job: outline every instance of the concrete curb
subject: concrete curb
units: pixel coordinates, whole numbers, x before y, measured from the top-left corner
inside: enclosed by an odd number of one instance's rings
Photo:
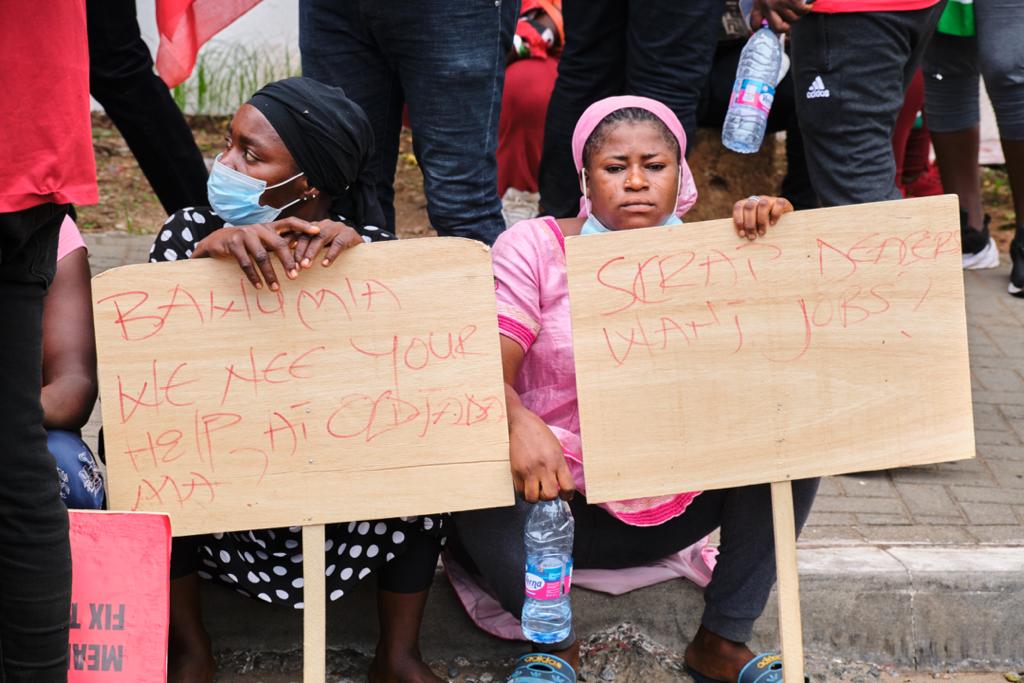
[[[922,545],[879,546],[854,545],[800,548],[799,554],[804,639],[807,650],[832,656],[906,668],[966,670],[1020,668],[1024,660],[1024,547],[986,546],[965,547]],[[629,622],[671,650],[681,652],[697,626],[703,605],[700,590],[687,581],[672,581],[618,597],[578,589],[574,602],[577,629],[582,635]],[[207,585],[203,594],[205,618],[217,651],[299,653],[301,649],[301,613],[243,598],[229,590]],[[524,646],[488,637],[468,620],[443,574],[437,577],[426,612],[422,645],[426,658],[507,658],[522,652]],[[328,605],[328,643],[331,648],[371,651],[377,634],[372,582],[341,601]],[[774,597],[755,631],[755,644],[765,649],[779,647]]]

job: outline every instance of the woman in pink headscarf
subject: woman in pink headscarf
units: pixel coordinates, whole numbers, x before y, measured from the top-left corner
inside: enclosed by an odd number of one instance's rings
[[[534,502],[567,499],[575,521],[574,568],[614,570],[646,565],[680,552],[721,527],[720,555],[704,595],[706,606],[699,628],[685,655],[698,681],[751,681],[773,669],[781,682],[780,657],[755,654],[744,645],[764,607],[775,578],[770,493],[767,485],[703,492],[690,492],[597,505],[587,504],[574,367],[563,237],[676,224],[698,197],[685,157],[685,135],[677,117],[662,103],[642,97],[612,97],[593,104],[580,118],[571,143],[583,193],[579,217],[560,220],[546,217],[520,222],[505,232],[492,247],[510,434],[510,458],[515,487],[521,497],[515,507],[457,514],[453,559],[479,581],[506,611],[518,618],[523,607],[524,524]],[[579,663],[579,644],[571,629],[566,639],[536,647],[542,654],[523,657],[509,680],[518,683],[549,681],[572,683]],[[741,238],[754,240],[793,207],[784,198],[750,197],[734,204],[734,227]],[[818,481],[795,482],[794,495],[798,526],[807,518]]]

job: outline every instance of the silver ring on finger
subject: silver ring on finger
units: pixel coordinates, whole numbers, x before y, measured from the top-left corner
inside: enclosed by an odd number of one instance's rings
[[[761,197],[758,195],[750,195],[747,199],[748,202],[752,201],[756,203],[760,201]]]

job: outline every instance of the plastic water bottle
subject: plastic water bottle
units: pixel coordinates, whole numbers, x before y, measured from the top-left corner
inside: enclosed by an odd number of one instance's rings
[[[728,149],[742,153],[755,153],[762,143],[770,109],[773,101],[782,59],[782,49],[779,39],[768,27],[766,20],[761,27],[748,41],[741,54],[729,107],[723,127],[722,142]]]
[[[522,630],[525,637],[536,643],[557,643],[567,638],[571,629],[572,616],[569,592],[571,585],[574,520],[567,504],[559,499],[535,504],[527,519],[523,537],[526,553],[525,590],[526,596],[521,618]]]

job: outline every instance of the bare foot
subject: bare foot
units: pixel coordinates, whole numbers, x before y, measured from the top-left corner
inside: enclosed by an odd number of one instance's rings
[[[687,647],[684,657],[686,664],[698,672],[712,679],[729,682],[736,681],[742,668],[756,655],[744,644],[725,639],[700,626],[697,633]]]
[[[168,683],[213,683],[216,666],[208,641],[204,649],[199,643],[192,647],[176,646],[169,651],[168,664]]]
[[[567,662],[573,668],[574,672],[578,672],[581,664],[580,653],[580,645],[578,640],[565,650],[553,653],[551,653]]]
[[[400,656],[389,656],[383,655],[378,651],[368,671],[368,679],[370,683],[444,683],[444,680],[436,676],[417,653]]]

